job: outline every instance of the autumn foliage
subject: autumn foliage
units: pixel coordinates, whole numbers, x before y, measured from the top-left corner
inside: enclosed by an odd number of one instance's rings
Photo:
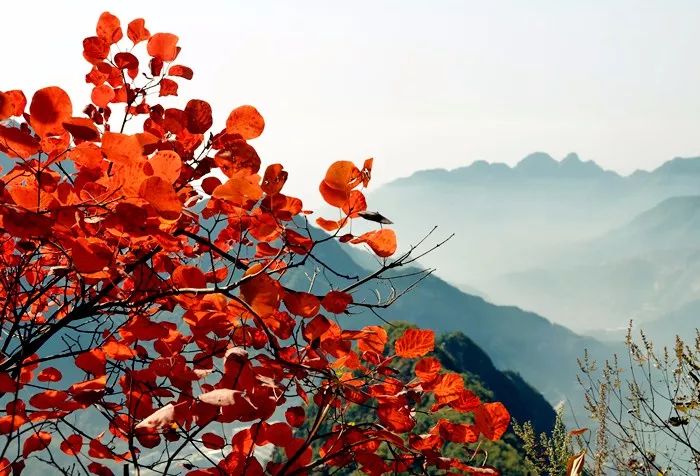
[[[1,436],[0,475],[20,472],[27,464],[69,468],[75,473],[112,474],[128,464],[132,471],[150,470],[156,474],[223,475],[302,475],[355,462],[369,475],[400,472],[433,474],[490,473],[495,471],[441,456],[445,446],[500,438],[509,424],[508,414],[500,403],[483,403],[467,389],[459,375],[444,371],[430,354],[434,344],[433,331],[410,329],[390,347],[385,329],[379,325],[350,330],[339,326],[339,317],[373,306],[355,292],[412,261],[410,252],[396,256],[396,237],[383,216],[368,211],[363,191],[371,179],[372,159],[359,166],[347,161],[332,163],[319,186],[321,196],[338,211],[337,217],[314,219],[328,234],[313,232],[300,199],[283,194],[287,173],[281,164],[264,165],[250,142],[262,133],[266,122],[252,105],[233,108],[222,130],[213,131],[212,107],[201,99],[179,100],[178,85],[193,78],[193,70],[178,63],[179,37],[170,33],[151,33],[142,18],[123,25],[117,17],[105,12],[99,19],[95,34],[83,41],[83,56],[90,66],[84,79],[93,86],[89,104],[80,111],[65,90],[53,85],[36,91],[29,101],[19,89],[0,93],[0,151],[10,158],[3,163],[0,203],[0,352]],[[316,248],[331,240],[344,247],[365,246],[378,257],[378,269],[346,286],[319,293],[312,285],[294,288],[286,278],[311,263],[324,270],[328,266],[314,255]],[[473,425],[442,420],[427,434],[413,434],[415,406],[432,398],[434,409],[446,407],[473,414]],[[345,408],[360,404],[376,416],[376,424],[358,429],[341,418]],[[398,359],[416,359],[412,379],[403,382],[391,368]],[[376,226],[375,230],[356,236],[351,233],[354,219]],[[263,456],[259,449],[273,444],[284,456],[280,461]],[[332,432],[319,434],[320,424],[333,420]],[[379,448],[389,449],[389,457],[378,457]]]

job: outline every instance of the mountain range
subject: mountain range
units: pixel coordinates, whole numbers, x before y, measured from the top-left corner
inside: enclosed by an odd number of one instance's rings
[[[414,242],[435,224],[446,233],[455,232],[456,238],[430,257],[430,265],[438,268],[441,277],[470,292],[476,290],[492,302],[517,305],[534,311],[580,332],[623,327],[631,317],[641,322],[651,320],[697,298],[698,284],[690,277],[697,255],[697,217],[700,200],[700,158],[676,158],[649,172],[639,171],[625,177],[569,153],[561,162],[539,151],[526,157],[513,167],[480,161],[451,171],[440,169],[422,171],[382,186],[370,195],[368,202],[394,221],[400,237]]]

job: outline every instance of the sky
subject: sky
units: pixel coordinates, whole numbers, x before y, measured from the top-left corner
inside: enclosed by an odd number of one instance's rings
[[[330,162],[375,157],[374,186],[425,168],[455,168],[479,160],[512,164],[533,151],[544,151],[560,159],[570,151],[621,173],[653,168],[675,156],[700,156],[700,48],[700,1],[529,0],[517,1],[385,1],[379,0],[329,1],[81,1],[2,2],[3,40],[0,50],[0,90],[22,88],[29,98],[35,89],[56,84],[70,92],[77,110],[88,101],[90,89],[83,81],[89,65],[82,59],[82,38],[93,35],[98,15],[106,9],[126,22],[142,16],[151,32],[164,31],[179,34],[182,52],[177,61],[195,69],[194,80],[180,87],[180,97],[207,99],[214,107],[216,124],[222,126],[230,110],[242,104],[254,104],[266,119],[266,131],[253,142],[265,163],[281,162],[290,173],[287,191],[316,203],[316,187]]]

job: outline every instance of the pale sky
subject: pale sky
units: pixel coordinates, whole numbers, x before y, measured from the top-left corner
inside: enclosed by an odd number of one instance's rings
[[[700,1],[635,1],[589,0],[455,1],[429,0],[277,1],[24,1],[1,2],[3,44],[0,48],[0,90],[22,88],[29,97],[37,88],[56,84],[71,92],[78,113],[90,94],[83,78],[90,66],[82,59],[82,38],[93,35],[95,22],[104,9],[120,17],[124,25],[136,17],[144,17],[151,32],[164,31],[179,34],[182,51],[178,61],[195,69],[195,79],[179,88],[183,99],[194,97],[211,101],[219,128],[232,108],[242,104],[254,104],[266,118],[266,131],[254,143],[265,163],[282,162],[290,172],[289,190],[313,204],[318,198],[316,187],[329,163],[338,159],[360,161],[369,156],[375,157],[374,186],[422,168],[455,168],[479,160],[513,163],[532,151],[546,151],[559,159],[571,151],[620,172],[652,168],[675,156],[700,155]]]

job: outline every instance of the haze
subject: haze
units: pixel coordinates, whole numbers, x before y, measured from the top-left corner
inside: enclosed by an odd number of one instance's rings
[[[72,91],[78,111],[90,93],[83,80],[89,64],[80,60],[82,38],[95,34],[91,26],[107,8],[125,21],[144,16],[151,31],[169,31],[180,35],[183,51],[178,61],[195,69],[194,81],[180,88],[183,98],[195,94],[212,102],[220,125],[231,108],[241,104],[255,104],[267,119],[267,131],[255,144],[265,162],[283,162],[291,172],[289,190],[315,205],[319,196],[307,184],[317,184],[326,166],[333,160],[376,157],[375,185],[423,168],[461,166],[478,159],[513,163],[534,150],[544,150],[559,158],[571,151],[620,172],[652,168],[674,156],[699,155],[700,102],[697,46],[700,42],[700,3],[688,1],[648,2],[468,1],[240,2],[111,2],[75,1],[39,2],[11,2],[2,6],[4,42],[13,46],[2,48],[0,90],[23,86],[27,95],[51,82]]]

